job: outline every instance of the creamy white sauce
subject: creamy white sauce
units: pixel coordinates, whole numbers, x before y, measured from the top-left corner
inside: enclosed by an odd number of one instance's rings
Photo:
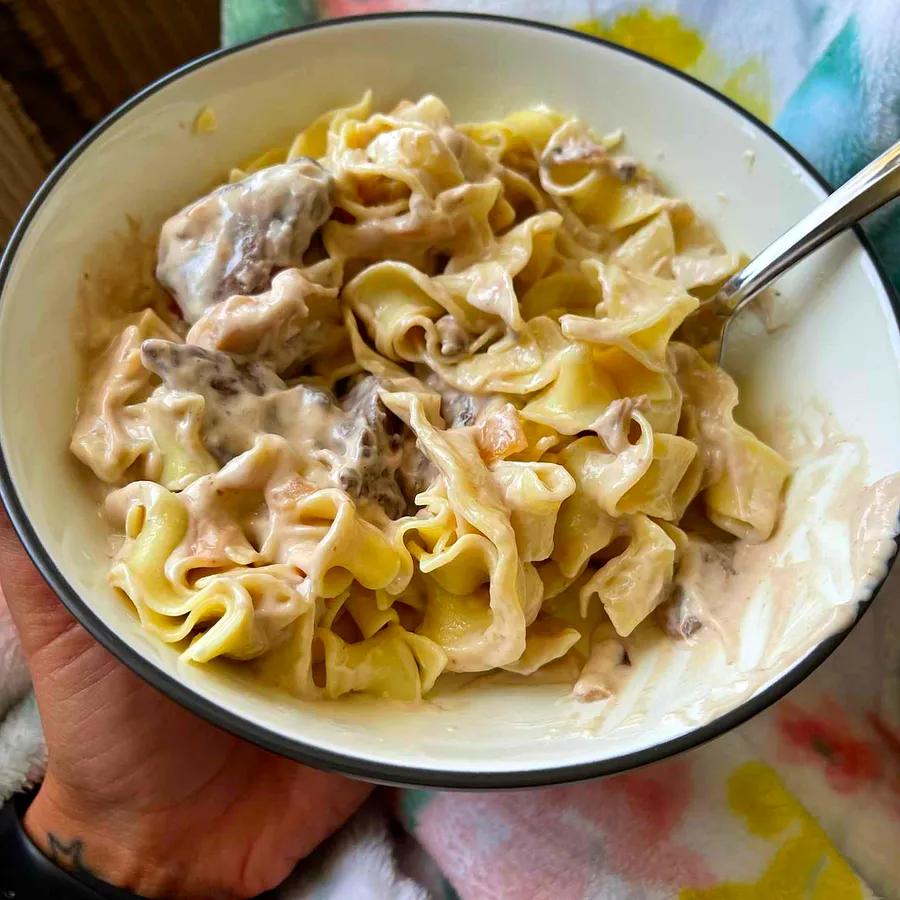
[[[268,365],[257,363],[239,365],[229,354],[163,340],[147,340],[142,347],[142,363],[164,381],[157,393],[199,393],[205,401],[202,425],[204,445],[221,465],[249,450],[260,435],[281,435],[315,475],[327,472],[325,485],[341,488],[352,497],[368,499],[378,504],[391,519],[404,514],[410,498],[405,496],[395,477],[404,455],[401,422],[385,408],[378,397],[379,383],[373,375],[360,379],[339,402],[319,385],[301,382],[289,388]]]
[[[739,541],[724,545],[693,539],[676,577],[684,592],[678,609],[660,610],[623,642],[632,665],[626,679],[618,681],[618,691],[606,703],[594,704],[578,720],[593,733],[604,734],[635,722],[649,723],[674,708],[690,726],[706,722],[729,710],[790,669],[827,638],[848,628],[858,615],[858,605],[884,576],[893,551],[900,512],[900,475],[892,475],[866,485],[866,459],[860,442],[828,432],[807,442],[792,438],[793,447],[777,447],[787,456],[794,469],[777,529],[769,540],[755,544]],[[671,696],[673,690],[680,692],[677,702]]]
[[[568,733],[615,737],[655,727],[664,719],[677,731],[702,725],[732,710],[797,664],[824,640],[849,628],[858,614],[858,606],[886,573],[900,525],[900,473],[866,484],[867,463],[862,444],[823,426],[820,431],[782,420],[769,441],[788,459],[794,473],[788,486],[778,527],[768,541],[752,544],[736,540],[722,545],[694,537],[676,577],[685,590],[680,608],[671,602],[649,617],[627,638],[604,635],[576,678],[564,664],[548,666],[543,683],[575,686],[567,697],[561,697],[558,727]],[[440,709],[454,710],[466,703],[467,692],[500,683],[535,685],[535,678],[490,674],[442,683],[432,702]]]
[[[623,398],[611,402],[603,412],[590,427],[604,442],[610,452],[617,454],[623,453],[630,449],[629,432],[635,411],[644,409],[646,405],[642,398]]]

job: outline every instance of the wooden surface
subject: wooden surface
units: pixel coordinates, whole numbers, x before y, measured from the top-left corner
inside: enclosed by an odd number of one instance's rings
[[[92,125],[138,89],[186,61],[214,49],[219,44],[219,0],[0,0],[0,242],[5,242],[26,203],[48,170]]]

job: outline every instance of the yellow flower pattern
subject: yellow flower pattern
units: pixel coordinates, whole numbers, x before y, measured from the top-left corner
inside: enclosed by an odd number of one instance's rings
[[[594,19],[578,23],[575,27],[582,32],[596,36],[652,57],[677,69],[693,75],[710,84],[766,122],[771,118],[771,88],[767,70],[761,58],[751,57],[738,66],[732,65],[708,46],[699,32],[687,26],[675,15],[642,8],[622,14],[608,22]]]
[[[752,883],[730,881],[711,888],[686,888],[679,893],[679,900],[762,900],[767,897],[782,900],[862,900],[865,896],[859,879],[815,821],[786,788],[774,770],[759,761],[750,761],[734,770],[728,780],[728,799],[731,812],[743,819],[749,833],[778,845],[767,867],[758,880]]]

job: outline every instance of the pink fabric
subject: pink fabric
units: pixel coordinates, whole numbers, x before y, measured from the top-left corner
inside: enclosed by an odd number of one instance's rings
[[[408,4],[399,0],[379,0],[376,5],[368,0],[321,0],[320,5],[322,18],[335,18],[347,16],[362,15],[374,12],[386,12],[401,11],[408,8]]]
[[[604,879],[628,882],[649,882],[671,892],[686,884],[710,885],[714,877],[700,853],[673,835],[673,830],[685,814],[694,787],[691,766],[685,761],[674,761],[610,780],[561,788],[494,795],[436,794],[418,821],[417,835],[465,896],[496,897],[528,895],[535,900],[588,896],[599,871],[595,863],[601,861]]]

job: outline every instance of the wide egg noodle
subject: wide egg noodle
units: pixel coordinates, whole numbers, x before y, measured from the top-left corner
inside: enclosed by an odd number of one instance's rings
[[[184,543],[167,563],[174,578],[187,583],[192,570],[226,566],[229,560],[259,564],[278,563],[291,565],[304,575],[304,587],[313,597],[337,597],[355,581],[370,589],[380,589],[395,581],[403,563],[388,536],[379,527],[363,518],[346,493],[332,488],[318,489],[314,482],[298,473],[299,465],[283,439],[271,434],[258,438],[253,447],[214,474],[197,480],[180,495],[193,515]]]
[[[476,394],[492,391],[517,395],[526,395],[545,387],[557,376],[562,357],[568,345],[557,322],[547,317],[541,316],[526,322],[520,331],[507,333],[481,351],[464,357],[458,362],[445,362],[433,359],[428,362],[448,384],[460,391]]]
[[[533,215],[498,239],[483,255],[483,259],[469,260],[454,257],[449,261],[444,274],[436,277],[435,281],[469,307],[501,320],[513,331],[519,331],[524,325],[514,280],[518,278],[522,287],[531,284],[542,277],[551,263],[554,251],[556,234],[561,223],[559,215],[551,210]]]
[[[472,556],[480,556],[489,580],[490,624],[471,645],[458,647],[449,661],[457,671],[478,671],[508,664],[521,656],[525,643],[526,573],[518,552],[515,533],[501,495],[482,461],[471,437],[462,433],[443,432],[428,421],[419,398],[412,394],[386,394],[383,399],[394,412],[406,421],[415,433],[421,448],[441,474],[446,486],[448,501],[455,515],[462,523],[476,530],[478,535],[463,535],[455,542],[458,546],[467,537],[481,537]],[[452,546],[443,553],[453,554]]]
[[[575,491],[575,482],[562,465],[543,462],[521,462],[501,460],[492,465],[491,471],[494,481],[500,488],[504,503],[510,511],[510,520],[516,535],[520,558],[527,562],[541,561],[549,557],[553,548],[553,534],[560,506]]]
[[[753,542],[766,540],[774,530],[781,495],[789,472],[788,464],[780,455],[735,421],[734,409],[738,401],[737,387],[725,372],[706,362],[696,350],[683,343],[674,342],[671,349],[678,379],[685,395],[684,435],[697,444],[699,455],[704,462],[703,491],[706,513],[713,523],[741,539]]]
[[[151,310],[147,309],[129,316],[123,322],[119,333],[104,351],[82,395],[69,449],[91,469],[98,479],[110,483],[118,482],[129,468],[139,461],[144,463],[146,477],[155,479],[162,475],[161,465],[152,427],[143,403],[157,379],[141,365],[140,346],[147,337],[180,341],[180,337]]]
[[[397,700],[418,701],[431,689],[446,663],[446,655],[439,645],[424,636],[409,632],[397,625],[391,624],[366,639],[358,642],[347,642],[328,629],[318,629],[315,636],[322,643],[324,650],[324,696],[333,699],[347,693],[357,691]]]
[[[188,511],[176,495],[151,482],[135,482],[111,497],[112,505],[124,510],[125,520],[121,523],[127,538],[110,573],[109,582],[128,596],[138,613],[143,627],[169,644],[191,639],[183,654],[188,660],[206,662],[218,656],[246,659],[261,655],[270,645],[276,625],[285,626],[302,613],[307,602],[296,588],[297,576],[289,566],[238,567],[223,573],[201,577],[190,586],[167,578],[166,566],[169,556],[183,540],[188,527]],[[270,621],[260,612],[269,607],[282,607],[280,621]],[[199,624],[206,627],[201,633],[195,632]]]
[[[574,342],[565,348],[559,358],[558,371],[553,383],[531,398],[521,411],[522,417],[532,422],[549,427],[562,435],[574,435],[588,428],[608,406],[612,402],[620,397],[619,390],[610,374],[603,366],[599,365],[592,347],[582,342]]]
[[[373,115],[364,121],[344,120],[331,129],[324,164],[334,176],[337,189],[336,205],[354,219],[350,222],[332,220],[323,228],[323,240],[330,257],[344,261],[392,259],[407,262],[425,271],[432,269],[436,254],[479,256],[494,239],[489,217],[502,196],[502,181],[487,171],[479,181],[466,181],[459,160],[445,141],[441,125],[449,125],[449,114],[438,99],[426,97],[419,104],[399,107],[392,113]]]
[[[661,526],[646,516],[630,517],[626,524],[630,532],[627,549],[601,566],[580,590],[581,610],[584,614],[593,597],[597,596],[618,635],[627,636],[665,599],[667,589],[673,580],[676,549],[675,543]]]
[[[578,438],[559,453],[559,461],[569,472],[583,491],[587,491],[597,507],[608,515],[614,517],[623,515],[622,500],[650,476],[654,453],[655,440],[653,431],[646,418],[635,410],[631,417],[639,429],[639,439],[618,452],[612,451],[600,437],[588,436]]]
[[[718,286],[737,271],[741,264],[739,255],[726,253],[707,226],[700,222],[689,208],[684,206],[671,210],[663,210],[632,234],[610,254],[610,262],[629,271],[674,279],[686,291]]]
[[[202,476],[216,472],[218,464],[203,444],[201,430],[205,402],[201,396],[187,392],[163,391],[152,394],[143,404],[146,421],[158,451],[161,464],[156,474],[156,480],[170,490],[181,490]]]
[[[413,362],[422,360],[430,353],[438,352],[440,341],[434,322],[448,312],[451,301],[447,294],[432,284],[430,279],[412,266],[398,262],[385,262],[366,267],[344,290],[344,300],[364,324],[379,353],[392,360]]]
[[[622,496],[618,505],[624,513],[642,513],[662,519],[674,521],[680,519],[699,490],[703,468],[694,443],[680,436],[657,432],[654,436],[651,461],[646,471]]]
[[[563,332],[569,338],[619,347],[648,369],[661,372],[666,366],[666,348],[673,333],[699,304],[698,299],[683,291],[677,283],[654,276],[635,273],[593,261],[583,263],[585,271],[596,278],[602,286],[603,300],[597,307],[596,317],[565,315],[559,319]]]

